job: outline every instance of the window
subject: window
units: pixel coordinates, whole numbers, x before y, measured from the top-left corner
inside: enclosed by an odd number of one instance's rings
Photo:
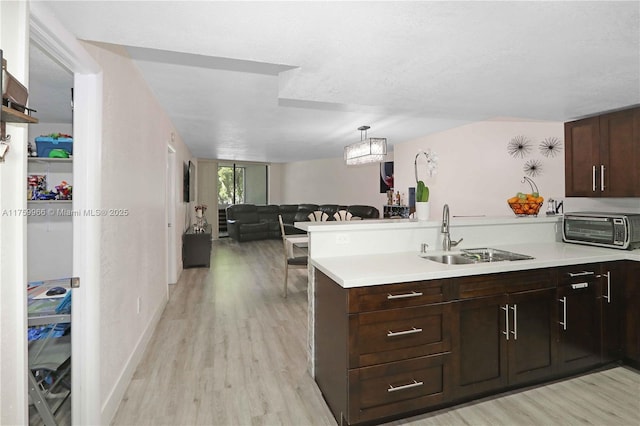
[[[234,165],[232,166],[218,166],[218,202],[219,206],[225,206],[233,204],[241,204],[245,202],[244,198],[245,190],[245,168]]]

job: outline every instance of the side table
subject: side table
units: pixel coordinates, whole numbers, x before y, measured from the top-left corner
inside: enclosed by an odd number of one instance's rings
[[[182,242],[182,252],[183,268],[200,267],[210,267],[212,228],[208,223],[204,232],[195,233],[192,225],[183,235]]]

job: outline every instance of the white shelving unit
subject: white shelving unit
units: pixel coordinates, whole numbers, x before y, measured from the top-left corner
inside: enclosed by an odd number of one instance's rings
[[[56,277],[72,276],[72,249],[73,233],[72,200],[27,200],[28,209],[33,210],[32,214],[27,217],[28,261],[28,281],[34,281]],[[60,158],[28,157],[28,175],[47,175],[47,189],[51,189],[65,181],[73,186],[73,158]],[[27,190],[27,182],[25,182],[25,196],[28,197]]]

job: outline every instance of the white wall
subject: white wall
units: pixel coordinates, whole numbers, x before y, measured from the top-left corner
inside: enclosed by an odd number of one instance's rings
[[[564,124],[560,122],[504,121],[495,120],[473,123],[394,146],[396,187],[403,188],[415,185],[414,161],[418,150],[430,149],[439,155],[439,163],[436,176],[428,178],[424,169],[419,169],[419,176],[430,188],[431,220],[439,219],[444,203],[449,204],[452,215],[513,216],[505,200],[520,192],[530,192],[529,184],[522,182],[524,162],[531,159],[539,160],[542,165],[542,174],[533,178],[546,202],[540,212],[546,211],[548,198],[564,200],[564,211],[594,210],[599,211],[640,211],[640,198],[565,198],[564,149]],[[507,146],[512,137],[522,135],[530,138],[532,150],[524,159],[515,158],[508,154]],[[562,143],[562,149],[556,157],[544,157],[539,150],[539,143],[547,137],[557,137]]]
[[[29,135],[29,140],[33,145],[35,149],[35,144],[34,139],[39,136],[54,133],[63,133],[73,135],[73,127],[71,123],[38,123],[29,125],[28,133]]]
[[[284,164],[279,163],[275,163],[268,166],[268,204],[284,204],[283,181],[283,174]]]
[[[100,383],[104,424],[108,423],[114,414],[168,297],[165,257],[167,241],[165,207],[166,188],[165,184],[167,146],[170,142],[176,150],[176,164],[192,159],[190,153],[123,48],[107,45],[84,43],[86,49],[104,69],[104,84],[102,166],[101,175],[102,184],[101,209],[128,209],[128,214],[121,216],[107,216],[96,220],[101,220],[101,296],[100,305],[101,329],[101,376]],[[176,224],[185,223],[186,204],[177,202]],[[182,172],[178,167],[176,175],[176,192],[182,191]],[[183,229],[176,225],[176,244],[180,244]],[[175,141],[171,142],[171,133],[176,133]],[[177,193],[176,200],[182,200]]]
[[[538,150],[539,142],[551,136],[564,141],[564,124],[558,122],[502,121],[483,121],[462,126],[394,146],[396,186],[400,188],[415,186],[414,160],[418,151],[430,149],[438,155],[439,161],[436,175],[428,178],[424,165],[424,158],[418,159],[418,175],[430,189],[431,220],[440,217],[443,205],[448,204],[453,215],[514,216],[506,200],[520,192],[531,192],[530,185],[521,181],[526,174],[523,169],[526,160],[537,159],[542,163],[542,175],[532,178],[537,185],[543,198],[564,198],[564,151],[554,158],[545,158]],[[523,159],[510,156],[507,149],[509,141],[519,135],[524,135],[531,140],[531,152]]]
[[[306,161],[282,164],[279,168],[281,172],[280,177],[281,194],[278,202],[273,198],[270,202],[284,204],[309,203],[317,204],[370,205],[379,209],[382,216],[382,206],[386,204],[386,194],[379,191],[380,173],[380,167],[379,163],[360,166],[353,166],[347,167],[342,157],[341,158]],[[393,161],[393,155],[388,155],[387,161]],[[276,173],[272,173],[274,179],[278,177]]]
[[[426,175],[423,156],[419,160],[419,176],[430,188],[430,220],[440,220],[443,204],[448,204],[453,216],[514,216],[506,201],[518,192],[531,192],[530,186],[522,181],[526,174],[523,169],[526,160],[539,160],[542,165],[541,176],[532,177],[545,201],[540,213],[545,213],[549,198],[564,200],[564,211],[592,210],[605,211],[640,212],[640,198],[566,198],[564,178],[564,124],[560,122],[542,122],[505,119],[472,123],[410,141],[395,144],[387,161],[394,161],[395,189],[408,195],[408,187],[415,187],[414,160],[419,150],[430,149],[440,157],[437,172],[432,178]],[[286,203],[327,203],[372,205],[381,209],[386,202],[385,195],[379,193],[378,164],[347,168],[341,158],[272,165],[273,181],[279,180],[279,185],[273,182],[270,202],[277,204]],[[514,158],[507,151],[509,140],[522,134],[530,139],[532,149],[525,158]],[[556,157],[544,157],[539,150],[539,142],[550,137],[557,137],[562,143],[562,149]]]
[[[197,164],[197,181],[198,205],[203,204],[207,206],[207,211],[204,213],[208,223],[212,225],[213,237],[218,238],[218,199],[217,195],[218,163],[212,160],[206,160],[198,159]]]

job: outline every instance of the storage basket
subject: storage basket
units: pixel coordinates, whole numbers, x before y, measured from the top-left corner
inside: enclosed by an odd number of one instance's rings
[[[73,154],[73,138],[61,137],[56,139],[52,137],[42,137],[35,137],[36,147],[38,157],[48,157],[51,150],[54,149],[62,149],[66,151],[71,155]]]

